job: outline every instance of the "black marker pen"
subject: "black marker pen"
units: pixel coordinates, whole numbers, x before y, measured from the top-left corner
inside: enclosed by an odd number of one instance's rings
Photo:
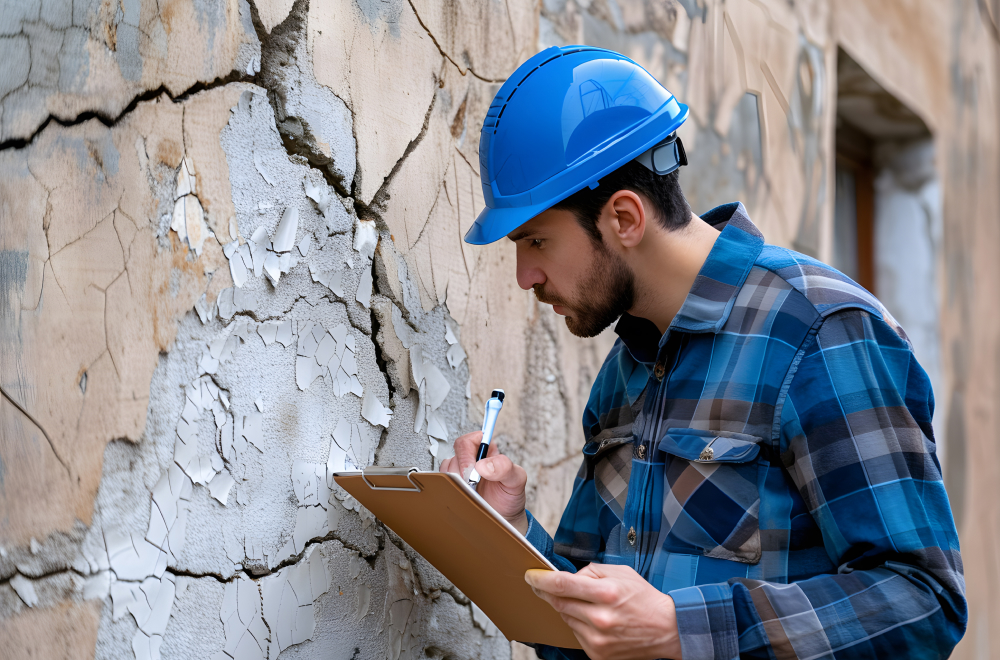
[[[486,411],[482,431],[483,435],[482,440],[477,452],[476,462],[486,457],[492,437],[499,412],[500,412],[505,395],[503,389],[495,389],[486,404]],[[467,483],[475,490],[481,478],[473,466]]]

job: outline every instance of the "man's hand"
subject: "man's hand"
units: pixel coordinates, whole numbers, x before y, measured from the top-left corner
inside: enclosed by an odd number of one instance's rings
[[[475,459],[482,439],[482,432],[473,432],[460,437],[454,442],[455,455],[443,461],[440,467],[440,472],[452,472],[467,480],[473,465],[482,478],[476,490],[495,510],[523,534],[527,531],[528,522],[525,510],[525,486],[527,478],[525,470],[500,453],[495,442],[490,444],[486,458],[477,463]]]
[[[589,657],[595,660],[649,660],[663,658],[681,660],[681,649],[677,629],[674,603],[671,597],[659,591],[647,582],[630,567],[592,563],[575,574],[560,571],[528,570],[524,576],[537,595],[553,606],[572,629]]]

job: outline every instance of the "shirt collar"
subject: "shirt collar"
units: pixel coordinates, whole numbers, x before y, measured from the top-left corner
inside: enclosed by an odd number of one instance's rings
[[[764,237],[750,219],[742,203],[736,202],[714,208],[700,218],[721,231],[685,300],[666,333],[662,337],[654,324],[648,320],[624,314],[614,329],[634,359],[639,362],[651,362],[655,360],[657,346],[671,329],[695,333],[718,332],[727,320],[737,295],[764,245]]]
[[[715,208],[701,217],[704,221],[721,231],[684,302],[669,328],[695,333],[718,332],[727,320],[737,295],[764,246],[764,237],[757,227],[752,223],[742,203],[737,202]]]

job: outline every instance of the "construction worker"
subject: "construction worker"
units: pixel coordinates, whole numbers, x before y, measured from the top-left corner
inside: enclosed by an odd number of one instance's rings
[[[966,630],[967,608],[958,537],[935,453],[932,388],[904,332],[877,299],[843,274],[807,256],[767,244],[740,203],[727,204],[699,217],[692,213],[677,181],[686,156],[677,132],[689,110],[634,61],[605,49],[573,46],[544,50],[520,66],[498,91],[481,130],[480,165],[486,205],[465,240],[483,245],[506,237],[516,243],[518,284],[563,316],[571,333],[590,338],[617,320],[617,339],[595,381],[583,419],[583,461],[554,540],[525,509],[526,472],[491,446],[489,457],[475,463],[480,433],[461,436],[441,470],[481,473],[480,494],[556,566],[557,572],[529,571],[526,579],[569,623],[590,658],[946,658]],[[580,651],[535,646],[542,658],[583,657]]]

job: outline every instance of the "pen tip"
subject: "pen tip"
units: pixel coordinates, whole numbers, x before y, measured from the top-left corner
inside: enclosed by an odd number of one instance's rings
[[[505,395],[504,391],[501,389],[496,389],[492,391],[491,398],[496,398],[500,401],[503,402]]]

